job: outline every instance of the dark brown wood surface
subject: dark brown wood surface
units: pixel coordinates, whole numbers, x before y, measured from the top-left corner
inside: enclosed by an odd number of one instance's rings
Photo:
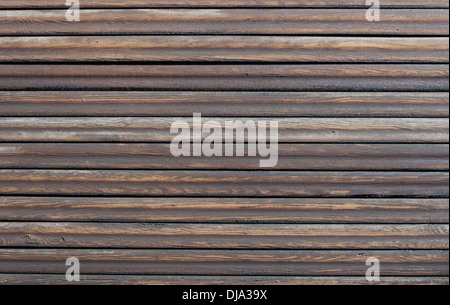
[[[166,142],[170,143],[175,135],[170,133],[171,125],[178,120],[182,120],[192,124],[192,118],[157,118],[153,117],[141,118],[130,117],[118,118],[83,118],[59,117],[57,118],[3,118],[0,122],[0,142]],[[382,118],[276,118],[279,125],[278,135],[280,143],[306,143],[310,142],[331,143],[342,142],[409,143],[413,142],[430,143],[449,143],[449,119],[401,118],[396,119]],[[221,118],[203,118],[203,123],[213,120],[223,124],[229,119]],[[234,118],[233,120],[244,122],[253,118]],[[225,132],[220,136],[213,136],[219,140],[225,139]],[[245,140],[256,140],[252,138],[246,133]],[[268,122],[274,118],[259,119],[258,121],[264,120]],[[202,134],[202,139],[206,138],[209,134]]]
[[[328,276],[324,277],[316,276],[312,276],[308,277],[304,276],[165,276],[115,275],[82,275],[82,282],[73,282],[72,285],[116,285],[119,283],[123,285],[309,285],[396,285],[448,285],[448,280],[444,277],[416,277],[412,276],[402,277],[384,277],[382,283],[378,282],[374,282],[370,283],[360,277],[343,276]],[[0,285],[64,285],[68,282],[59,275],[41,274],[0,274]]]
[[[2,196],[0,200],[0,221],[67,222],[80,222],[84,221],[103,222],[150,223],[301,223],[305,224],[312,223],[334,224],[341,223],[396,223],[400,224],[417,223],[445,224],[449,222],[449,207],[447,199],[417,199],[395,198],[388,199],[316,198],[222,198],[218,200],[214,198],[136,198],[124,197],[120,198],[78,197],[10,197]]]
[[[168,40],[163,36],[132,36],[120,37],[90,36],[81,38],[70,36],[66,37],[6,37],[0,38],[0,62],[30,61],[35,62],[61,62],[146,61],[183,61],[196,62],[200,61],[213,62],[246,62],[250,61],[271,62],[367,62],[371,63],[380,62],[412,62],[416,63],[427,62],[434,62],[439,63],[448,61],[449,55],[448,48],[449,38],[389,38],[319,37],[273,37],[259,36],[249,37],[244,40],[240,37],[234,36],[177,36]]]
[[[205,116],[228,117],[238,117],[244,114],[253,117],[383,117],[401,118],[405,117],[422,118],[449,118],[449,92],[304,92],[182,92],[178,91],[166,92],[156,91],[151,93],[135,91],[131,92],[65,91],[0,91],[0,116],[6,116],[31,117],[36,116],[43,117],[47,116],[98,117],[104,116],[155,117],[190,116],[194,113],[201,113]]]
[[[366,17],[366,9],[268,9],[261,10],[249,9],[180,9],[172,10],[150,9],[144,10],[132,9],[110,10],[101,9],[93,10],[85,9],[79,23],[67,22],[65,10],[0,10],[0,35],[32,35],[83,35],[124,34],[128,35],[143,34],[162,34],[167,35],[178,34],[227,35],[363,35],[371,35],[444,36],[449,34],[449,9],[386,9],[382,10],[383,22],[367,22]]]
[[[288,224],[186,224],[153,224],[143,223],[139,224],[79,223],[0,223],[0,247],[77,248],[116,248],[191,249],[195,248],[218,249],[444,249],[448,249],[449,225],[444,225],[320,225],[310,224],[306,225]]]
[[[425,251],[376,251],[372,250],[366,251],[294,251],[290,250],[280,251],[261,250],[245,251],[156,250],[48,250],[14,250],[2,249],[0,253],[1,268],[6,272],[10,271],[36,273],[60,273],[65,272],[66,268],[57,263],[73,255],[85,262],[85,274],[103,274],[105,270],[104,263],[109,266],[108,274],[134,275],[213,275],[280,276],[286,275],[309,276],[329,276],[336,275],[357,276],[366,269],[365,264],[367,257],[378,257],[386,262],[384,271],[387,276],[448,276],[448,251],[429,250]],[[186,264],[193,266],[185,269]]]
[[[347,7],[370,7],[364,1],[358,0],[230,0],[226,1],[216,0],[192,0],[188,1],[182,0],[118,0],[114,1],[104,0],[83,0],[83,7],[88,8],[120,8],[137,8],[160,7],[166,8],[169,7],[253,7],[257,8],[282,7],[288,7],[292,8],[299,7],[311,7],[315,8],[334,7],[342,8]],[[0,3],[0,8],[68,8],[60,0],[2,0]],[[439,7],[440,8],[449,8],[448,0],[429,0],[425,2],[420,0],[385,0],[380,3],[383,7],[404,7],[427,8]]]
[[[362,0],[229,0],[132,0],[126,1],[82,0],[80,22],[67,22],[64,0],[0,0],[0,284],[66,284],[66,258],[77,257],[81,263],[81,284],[257,284],[296,285],[329,284],[369,284],[365,277],[369,256],[381,260],[381,281],[371,284],[448,284],[449,268],[449,24],[448,0],[381,0],[381,22],[366,21],[367,4]],[[279,163],[273,168],[259,168],[259,157],[173,157],[170,152],[170,124],[181,119],[191,123],[193,114],[201,112],[203,121],[279,121]]]
[[[250,172],[246,171],[133,171],[98,170],[94,171],[56,170],[0,170],[0,193],[7,195],[93,195],[112,196],[116,195],[125,196],[129,195],[138,196],[178,196],[267,197],[304,197],[327,196],[339,197],[358,196],[400,196],[449,197],[449,172],[332,172],[316,171],[312,172],[304,171],[273,171],[269,174],[265,171]]]
[[[58,118],[5,118],[0,121],[0,142],[167,142],[171,142],[174,136],[170,131],[171,125],[178,120],[184,120],[192,125],[192,118],[75,118],[62,117]],[[374,118],[366,119],[344,118],[277,118],[278,124],[278,142],[283,143],[306,143],[310,142],[325,143],[345,142],[406,143],[418,142],[427,143],[449,143],[449,124],[448,119],[420,119],[402,118],[396,119]],[[224,124],[227,119],[219,118],[204,118],[203,122],[213,120]],[[213,136],[220,141],[226,138],[224,131],[221,136]],[[235,118],[236,121],[246,122],[252,118]],[[255,140],[246,133],[245,140]],[[202,134],[202,139],[206,138],[209,134]],[[276,118],[265,118],[266,122]]]
[[[232,275],[257,276],[281,276],[285,275],[308,276],[331,276],[336,275],[357,276],[366,271],[365,261],[370,257],[378,257],[386,263],[384,272],[386,276],[448,276],[448,251],[436,250],[416,251],[383,251],[369,250],[347,251],[287,250],[280,251],[272,250],[255,250],[251,251],[241,250],[230,251],[218,250],[128,250],[111,249],[107,250],[50,249],[28,250],[18,249],[1,249],[0,254],[0,267],[5,273],[10,271],[33,273],[51,273],[55,274],[65,273],[66,266],[58,263],[74,256],[85,262],[85,275],[93,274],[100,275],[105,273],[105,263],[109,268],[107,274],[130,275]],[[185,268],[186,264],[193,268]]]
[[[211,169],[219,170],[230,169],[250,169],[255,170],[259,169],[259,157],[217,157],[175,158],[170,152],[170,144],[90,144],[76,143],[57,144],[19,143],[0,144],[0,169],[25,169],[29,168],[44,169]],[[449,144],[280,144],[278,151],[278,164],[273,168],[279,170],[430,170],[449,171]]]
[[[448,65],[444,64],[436,65],[407,65],[403,64],[393,65],[372,65],[368,66],[356,65],[272,65],[269,70],[267,65],[151,65],[147,64],[139,65],[39,65],[2,65],[0,72],[0,90],[68,90],[112,90],[116,89],[129,90],[135,89],[142,90],[196,90],[219,91],[426,91],[449,91],[449,74]]]

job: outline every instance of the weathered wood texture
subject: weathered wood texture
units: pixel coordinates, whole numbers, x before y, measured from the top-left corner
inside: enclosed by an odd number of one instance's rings
[[[141,118],[130,117],[118,118],[85,118],[60,117],[56,118],[0,118],[0,142],[146,142],[171,142],[176,134],[170,132],[172,124],[180,120],[187,122],[192,126],[193,118],[157,118],[153,117]],[[390,142],[409,143],[413,142],[434,143],[449,143],[449,123],[448,119],[401,118],[397,119],[379,118],[278,118],[278,141],[291,143],[296,142],[324,142],[328,143],[345,142],[373,142],[377,143]],[[222,135],[216,134],[211,137],[220,141],[225,139],[225,133],[232,129],[223,127]],[[223,124],[231,119],[217,118],[203,118],[203,123],[213,120]],[[233,118],[232,121],[245,122],[253,118]],[[245,132],[245,140],[256,140],[252,135]],[[261,121],[270,122],[271,118],[259,118],[255,122]],[[206,138],[209,134],[202,134],[202,139]]]
[[[448,199],[407,199],[403,198],[387,199],[353,199],[349,198],[341,199],[294,199],[234,198],[217,200],[213,198],[109,198],[87,197],[80,198],[74,197],[0,197],[0,221],[69,222],[106,222],[179,223],[399,223],[434,223],[444,224],[449,222],[449,205]]]
[[[429,196],[448,197],[449,193],[449,177],[448,172],[318,172],[273,171],[269,173],[264,171],[249,172],[245,171],[115,171],[108,170],[86,171],[62,170],[0,170],[0,193],[6,195],[105,195],[164,196],[215,196],[232,197],[237,196],[276,197],[299,197],[330,196],[337,197],[360,196]]]
[[[142,92],[136,91],[132,92],[60,91],[0,91],[0,116],[80,116],[84,117],[95,116],[130,116],[135,117],[184,116],[188,117],[195,113],[200,113],[204,116],[233,117],[245,115],[255,117],[376,117],[416,117],[449,118],[449,94],[445,92],[385,92],[381,93],[347,92],[191,92]]]
[[[30,249],[24,250],[0,249],[0,269],[4,272],[51,273],[64,275],[66,271],[65,261],[69,257],[75,256],[84,262],[84,274],[100,275],[105,273],[105,265],[108,265],[108,274],[133,275],[212,275],[281,276],[285,275],[302,276],[331,276],[335,275],[358,276],[364,275],[366,271],[365,261],[370,257],[378,257],[385,262],[383,271],[386,276],[448,276],[449,272],[448,259],[448,251],[376,251],[372,250],[358,251],[232,251],[164,250],[50,250],[42,249],[36,250]],[[186,265],[193,266],[186,269]]]
[[[335,276],[328,276],[324,277],[316,276],[311,277],[301,276],[163,276],[117,275],[81,275],[82,282],[72,282],[72,285],[377,285],[431,285],[436,286],[449,285],[449,281],[448,277],[410,277],[383,277],[383,282],[367,282],[363,277]],[[0,285],[66,285],[67,281],[63,275],[40,274],[0,274]]]
[[[155,90],[262,91],[449,91],[449,65],[407,65],[403,64],[393,65],[372,65],[368,66],[358,65],[242,65],[147,65],[0,65],[0,90],[19,90],[30,89],[43,90],[47,89],[56,90],[81,89],[103,90],[124,89]]]
[[[251,169],[256,170],[260,168],[259,163],[260,157],[215,157],[177,158],[172,156],[169,144],[53,144],[13,144],[0,144],[0,169],[24,169],[28,168],[43,169],[234,169]],[[285,170],[449,170],[449,144],[378,144],[374,145],[362,144],[280,144],[278,151],[278,164],[272,169]]]
[[[402,62],[418,63],[423,62],[444,63],[449,61],[449,38],[389,38],[311,37],[266,37],[256,36],[245,38],[233,36],[179,36],[173,37],[169,40],[163,36],[145,36],[107,37],[103,36],[87,37],[71,37],[0,37],[0,62],[38,62],[42,61],[55,62],[72,62],[135,61],[140,62],[144,61],[223,62],[337,62],[365,62],[369,63]]]
[[[449,225],[337,225],[257,224],[173,224],[89,223],[0,223],[0,247],[7,247],[100,248],[147,248],[158,249],[163,248],[178,249],[182,248],[229,249],[444,249],[448,249]]]
[[[380,23],[366,21],[367,6],[363,0],[227,0],[134,0],[128,1],[82,0],[80,22],[67,22],[64,0],[0,0],[0,284],[65,284],[66,258],[77,257],[81,262],[83,284],[366,284],[367,257],[380,259],[383,284],[449,284],[449,146],[449,24],[448,0],[383,0]],[[170,125],[179,119],[192,123],[192,113],[201,113],[204,121],[279,121],[279,161],[277,167],[260,169],[258,157],[173,158],[170,152]]]
[[[356,7],[369,7],[369,5],[365,5],[365,1],[357,0],[230,0],[226,1],[218,0],[191,0],[189,1],[181,0],[118,0],[114,1],[104,0],[83,0],[82,8],[138,8],[161,7],[165,8],[170,7],[251,7],[259,8],[262,7],[267,8],[267,7],[314,8],[337,7],[335,8]],[[67,8],[63,1],[55,0],[2,0],[0,3],[0,8]],[[448,0],[429,0],[425,2],[420,0],[384,0],[379,4],[383,7],[404,7],[427,8],[448,8],[449,4]]]
[[[366,9],[268,9],[261,10],[247,9],[217,9],[213,10],[185,9],[168,10],[154,9],[88,10],[81,11],[82,16],[79,22],[66,22],[66,10],[0,10],[0,35],[85,35],[124,34],[128,35],[141,34],[162,34],[166,35],[179,34],[226,35],[373,35],[444,36],[449,34],[449,9],[382,9],[383,22],[368,22],[366,18]]]

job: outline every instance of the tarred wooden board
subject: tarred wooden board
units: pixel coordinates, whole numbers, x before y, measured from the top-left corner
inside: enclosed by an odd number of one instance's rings
[[[67,5],[61,0],[0,0],[0,284],[66,284],[66,258],[77,257],[82,265],[82,284],[366,284],[367,258],[378,257],[382,268],[381,281],[370,284],[448,284],[449,264],[449,17],[447,0],[382,0],[379,23],[366,20],[367,4],[361,0],[227,0],[133,0],[125,1],[81,0],[80,22],[69,22],[66,18]],[[194,112],[220,123],[230,120],[279,121],[279,160],[274,168],[260,168],[259,157],[172,157],[170,125],[180,118],[191,122]]]

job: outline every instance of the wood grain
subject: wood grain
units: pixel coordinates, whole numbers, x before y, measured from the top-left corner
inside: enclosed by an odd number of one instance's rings
[[[131,275],[208,275],[220,276],[225,275],[263,276],[327,276],[340,275],[360,277],[364,279],[367,268],[365,264],[368,257],[378,257],[382,265],[384,276],[448,276],[449,272],[448,262],[449,260],[448,251],[306,251],[206,251],[184,250],[51,250],[42,249],[36,250],[0,249],[0,272],[39,273],[46,274],[51,273],[65,275],[67,268],[64,263],[68,257],[77,257],[82,263],[83,275],[101,275],[105,273],[106,264],[110,274]]]
[[[379,258],[382,268],[381,284],[449,284],[449,91],[449,0],[382,0],[381,22],[366,21],[367,6],[363,0],[209,0],[133,0],[128,1],[82,0],[80,23],[66,21],[67,6],[60,0],[0,0],[0,284],[66,284],[66,258],[77,257],[81,262],[82,284],[173,284],[264,285],[366,284],[367,257]],[[180,119],[191,123],[193,113],[201,113],[204,121],[279,121],[279,162],[275,168],[259,168],[260,157],[175,158],[170,154],[171,124]]]
[[[447,144],[449,140],[449,119],[385,118],[268,118],[261,119],[249,118],[203,118],[203,123],[213,120],[225,126],[225,121],[255,121],[278,122],[278,139],[279,143],[306,142],[331,143],[348,142],[393,143],[393,142],[408,143],[418,142],[425,143],[440,143]],[[83,118],[62,117],[54,118],[0,118],[0,142],[129,142],[162,142],[171,143],[176,135],[170,133],[172,123],[182,120],[192,125],[192,116],[185,118],[157,118],[153,117],[139,118],[132,117],[114,118],[101,118],[97,117]],[[211,135],[219,141],[225,140],[225,131],[231,131],[223,126],[222,135]],[[246,132],[245,141],[256,140]],[[203,140],[210,134],[202,134]],[[187,140],[192,140],[186,136]]]
[[[82,248],[121,248],[178,249],[182,248],[191,249],[197,248],[208,249],[448,249],[449,225],[316,225],[248,224],[244,225],[226,224],[162,224],[144,223],[140,224],[122,223],[20,223],[4,222],[0,224],[0,247],[6,247],[15,248],[19,247]]]
[[[81,275],[81,282],[72,282],[71,285],[303,285],[390,285],[431,285],[435,286],[448,285],[449,281],[448,277],[383,277],[381,282],[368,282],[363,276],[355,277],[332,277],[328,276],[324,277],[316,276],[312,277],[298,276],[150,276],[128,275]],[[39,274],[0,274],[0,285],[67,285],[66,277],[61,275]]]
[[[130,92],[60,91],[0,91],[0,116],[80,116],[84,117],[95,116],[131,116],[135,117],[150,116],[190,116],[194,113],[200,113],[204,116],[231,117],[246,115],[254,117],[329,117],[333,116],[346,117],[416,117],[449,118],[449,92],[377,92],[244,92],[142,92],[136,91]]]
[[[303,8],[307,7],[318,8],[332,7],[336,8],[349,7],[368,7],[364,1],[356,0],[260,0],[230,0],[226,1],[214,0],[192,0],[188,1],[180,0],[118,0],[114,1],[102,0],[83,0],[82,8],[127,8],[174,7],[254,7],[261,8],[280,7]],[[0,8],[68,8],[60,0],[2,0],[0,3]],[[431,7],[448,8],[449,4],[447,0],[429,0],[425,2],[418,0],[384,0],[381,4],[382,7],[407,7],[424,8]]]
[[[260,171],[114,171],[101,170],[91,171],[57,170],[0,170],[0,195],[94,195],[111,196],[116,195],[125,196],[129,195],[138,196],[185,196],[258,197],[312,197],[321,196],[344,197],[355,196],[388,197],[406,196],[449,197],[449,177],[448,172],[309,172],[291,171],[287,172],[275,171],[270,172]]]
[[[372,65],[368,66],[356,65],[198,65],[1,65],[0,74],[0,90],[78,90],[105,90],[122,89],[156,90],[257,91],[449,91],[449,65],[420,65]]]
[[[28,168],[43,169],[191,169],[237,170],[241,169],[256,170],[260,169],[259,157],[213,157],[177,158],[172,156],[169,144],[35,144],[0,144],[0,169],[24,169]],[[356,144],[280,144],[278,151],[278,164],[273,168],[280,170],[449,170],[449,145],[411,144],[378,144],[374,145]]]
[[[437,223],[444,224],[449,222],[449,205],[448,199],[407,199],[403,198],[387,199],[291,199],[282,198],[278,199],[224,198],[107,198],[89,197],[85,198],[69,197],[0,197],[0,221],[69,222],[81,222],[92,221],[101,222],[204,223],[330,223],[336,224],[343,223]]]
[[[145,61],[194,62],[327,62],[353,63],[358,62],[378,63],[393,62],[422,63],[420,62],[444,63],[449,61],[449,38],[379,38],[325,37],[249,37],[244,40],[235,36],[176,36],[169,39],[165,36],[145,36],[107,37],[103,36],[85,37],[71,37],[0,37],[0,62],[94,62],[113,61],[140,62]]]
[[[445,36],[449,34],[449,9],[384,9],[380,12],[383,17],[383,22],[368,22],[366,18],[366,9],[268,9],[261,10],[249,9],[176,9],[169,10],[153,9],[83,10],[79,22],[67,22],[66,17],[66,10],[0,10],[0,35],[16,35],[20,36],[35,35],[90,35],[119,34],[128,35],[147,34],[162,34],[166,35],[181,34],[224,35],[370,35]]]

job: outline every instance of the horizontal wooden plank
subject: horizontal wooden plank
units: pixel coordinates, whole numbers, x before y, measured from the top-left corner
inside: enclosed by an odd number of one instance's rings
[[[66,10],[0,10],[0,35],[75,35],[88,34],[93,35],[116,34],[174,34],[233,35],[237,34],[266,35],[336,35],[407,35],[416,36],[425,35],[444,36],[449,34],[449,9],[381,9],[382,22],[369,22],[366,18],[366,9],[266,9],[262,10],[248,9],[178,9],[172,10],[146,9],[92,10],[83,10],[79,22],[67,22],[66,17]]]
[[[317,276],[311,277],[299,276],[163,276],[117,275],[81,275],[81,282],[71,282],[70,285],[431,285],[435,286],[439,285],[449,285],[449,277],[383,277],[381,282],[369,282],[363,277],[335,277],[323,277]],[[68,283],[65,277],[61,275],[41,274],[0,274],[0,285],[67,285]]]
[[[266,118],[262,119],[248,118],[202,118],[202,124],[212,120],[222,124],[222,135],[217,133],[212,135],[206,133],[202,135],[203,139],[210,135],[210,139],[224,140],[226,133],[231,132],[231,126],[225,127],[225,121],[237,122],[260,121],[274,121],[278,122],[278,139],[279,143],[306,142],[333,143],[338,142],[368,142],[372,143],[387,142],[394,142],[409,143],[413,142],[434,143],[449,143],[449,119],[413,118],[313,118]],[[170,133],[172,124],[181,120],[190,124],[192,133],[193,116],[185,118],[160,118],[154,117],[138,118],[132,117],[110,118],[100,118],[96,117],[84,118],[61,117],[53,118],[0,118],[0,142],[154,142],[162,142],[171,143],[177,134]],[[255,137],[245,132],[245,140],[255,141]],[[192,140],[187,134],[183,139]]]
[[[355,65],[348,64],[314,65],[310,64],[300,65],[34,65],[0,65],[0,90],[112,90],[116,89],[163,90],[248,91],[449,91],[449,65],[407,65],[403,64],[391,65]]]
[[[194,198],[103,198],[91,197],[87,198],[65,197],[0,197],[0,221],[34,221],[85,222],[89,221],[106,222],[142,222],[165,223],[171,222],[208,223],[385,223],[449,223],[449,204],[448,199],[305,199],[246,199],[240,198],[232,199],[222,198],[218,199]]]
[[[81,267],[81,276],[109,274],[130,275],[212,275],[216,276],[231,275],[261,276],[265,275],[280,276],[352,276],[361,277],[364,281],[367,269],[366,260],[370,257],[377,257],[382,267],[382,278],[392,276],[449,276],[449,260],[448,251],[295,251],[211,251],[179,250],[48,250],[42,249],[36,250],[0,249],[0,273],[48,273],[59,274],[64,277],[67,269],[65,262],[68,257],[78,257]]]
[[[449,61],[449,38],[391,38],[317,37],[249,37],[245,39],[234,36],[176,36],[169,38],[160,36],[92,37],[71,37],[0,37],[0,62],[90,62],[115,61],[140,62],[144,61],[193,62],[203,61],[212,62],[339,62],[343,63],[366,62],[372,63],[379,62],[398,62],[417,63],[424,62],[443,63]]]
[[[449,92],[382,92],[261,92],[144,92],[136,91],[130,92],[60,91],[0,91],[0,116],[139,116],[190,116],[194,113],[201,113],[205,116],[230,117],[245,115],[259,117],[328,117],[332,116],[373,117],[434,117],[447,118],[449,114]]]
[[[121,171],[102,170],[90,171],[60,170],[0,170],[0,194],[7,195],[106,195],[165,196],[211,196],[234,197],[252,196],[261,197],[306,197],[327,196],[338,197],[361,196],[427,196],[449,197],[449,172],[320,172],[294,171],[284,172],[274,171],[270,172],[262,171],[251,172],[247,171]]]
[[[445,249],[449,247],[449,225],[417,225],[350,225],[250,224],[241,225],[231,224],[188,224],[120,223],[21,223],[2,222],[0,226],[0,247],[79,248],[120,248],[159,249],[163,248],[178,249],[193,249],[197,248],[208,249],[362,249]]]
[[[33,144],[11,144],[0,144],[0,168],[5,169],[150,169],[231,169],[235,170],[244,169],[260,169],[260,157],[206,157],[186,158],[174,157],[171,153],[170,144]],[[366,145],[362,144],[280,144],[278,151],[278,162],[274,169],[283,170],[449,170],[449,144],[443,144],[385,144]]]
[[[192,0],[188,1],[178,0],[118,0],[114,1],[102,0],[83,0],[82,4],[82,8],[141,8],[162,7],[166,8],[171,7],[254,7],[258,8],[265,7],[285,7],[308,8],[318,8],[331,7],[335,8],[348,7],[369,7],[364,1],[358,0],[230,0],[226,1],[216,0]],[[67,8],[64,2],[57,0],[2,0],[0,3],[0,8]],[[384,0],[379,4],[383,7],[410,7],[425,8],[430,7],[449,8],[448,0],[429,0],[425,2],[418,0]]]

